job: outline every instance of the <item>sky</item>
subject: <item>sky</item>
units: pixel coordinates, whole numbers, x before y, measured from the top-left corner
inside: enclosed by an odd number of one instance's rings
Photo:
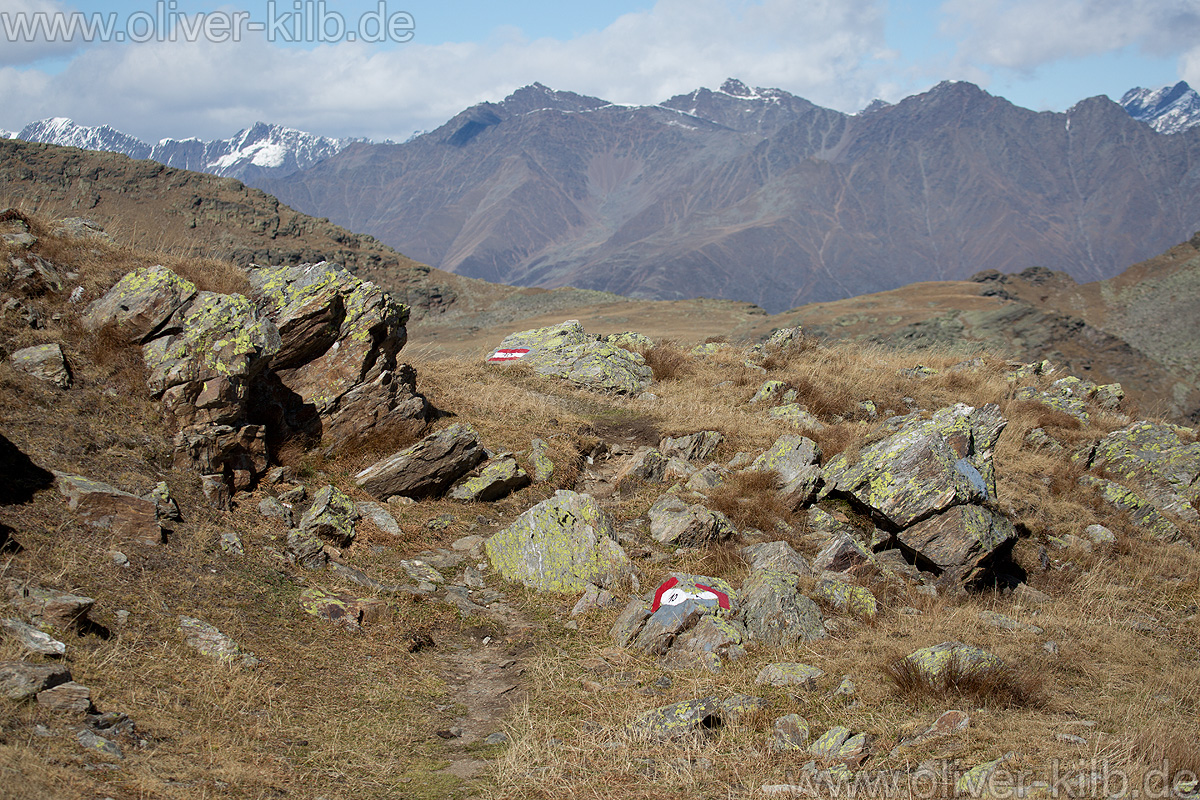
[[[1084,98],[1104,94],[1116,99],[1135,86],[1157,88],[1185,80],[1200,89],[1200,0],[777,0],[534,0],[517,4],[477,0],[238,0],[225,4],[172,0],[113,0],[107,3],[73,3],[60,0],[0,0],[0,129],[18,130],[30,121],[59,115],[87,125],[107,124],[151,143],[165,137],[225,138],[259,120],[327,135],[403,141],[415,132],[435,128],[469,105],[499,99],[532,82],[624,103],[649,104],[735,77],[752,86],[780,88],[829,108],[855,113],[876,97],[893,102],[947,80],[967,80],[1028,109],[1062,111]],[[45,26],[100,22],[93,37],[59,28],[52,42]]]

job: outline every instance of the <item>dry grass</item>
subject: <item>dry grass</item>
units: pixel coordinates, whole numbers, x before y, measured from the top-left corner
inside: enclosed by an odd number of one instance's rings
[[[911,660],[901,657],[886,664],[883,669],[884,675],[895,687],[899,694],[911,702],[929,700],[954,704],[961,700],[967,701],[972,707],[1039,708],[1046,704],[1048,696],[1040,676],[1021,672],[1008,666],[982,670],[973,668],[959,659],[953,659],[935,676],[920,668]]]
[[[732,474],[727,481],[708,494],[708,506],[725,514],[739,530],[752,528],[767,532],[775,531],[782,525],[787,526],[792,517],[792,511],[782,499],[777,491],[781,484],[778,473],[771,471],[740,471]]]
[[[643,356],[650,367],[655,381],[671,381],[681,379],[686,373],[686,369],[690,360],[688,355],[677,343],[668,340],[657,343],[652,347],[643,352]]]

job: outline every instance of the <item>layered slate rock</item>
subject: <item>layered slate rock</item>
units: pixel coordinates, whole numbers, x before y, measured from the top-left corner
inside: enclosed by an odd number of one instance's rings
[[[216,423],[208,423],[185,428],[177,433],[174,440],[174,461],[177,468],[190,469],[238,491],[249,489],[268,469],[269,459],[265,428],[260,425],[245,425],[235,426]]]
[[[949,570],[962,571],[963,581],[970,581],[994,559],[1004,554],[1016,539],[1016,532],[1011,521],[981,505],[970,504],[953,507],[943,513],[920,522],[897,534],[900,544],[917,555],[919,561],[932,565],[938,573]]]
[[[995,478],[991,458],[992,449],[1006,423],[994,405],[978,409],[960,404],[935,412],[931,419],[911,419],[890,437],[863,449],[854,462],[845,454],[838,455],[824,467],[825,491],[847,496],[879,515],[896,528],[901,529],[952,506],[965,503],[980,503],[995,497]]]
[[[744,583],[739,593],[741,605],[739,615],[750,638],[773,646],[786,646],[825,638],[826,634],[820,611],[813,601],[799,592],[797,575],[763,570],[751,575]]]
[[[177,311],[194,298],[198,291],[193,283],[160,265],[128,273],[102,297],[89,305],[85,311],[82,321],[86,329],[93,331],[105,326],[113,326],[126,341],[141,344],[156,336]]]
[[[246,652],[231,638],[209,623],[193,617],[180,616],[179,628],[184,637],[185,643],[204,656],[226,663],[239,663],[244,667],[256,666],[260,662],[253,654]]]
[[[298,527],[302,533],[327,539],[341,547],[347,547],[353,543],[355,536],[355,522],[359,516],[359,511],[354,501],[333,485],[327,485],[316,493],[311,506],[304,514]]]
[[[652,371],[641,355],[588,335],[577,320],[568,320],[558,325],[514,333],[506,337],[491,355],[489,361],[510,361],[529,365],[537,373],[563,379],[589,388],[623,394],[637,394],[652,383]],[[505,358],[504,353],[515,353],[526,351],[516,358]]]
[[[728,539],[736,534],[736,529],[728,518],[721,512],[711,510],[701,504],[689,504],[674,493],[666,493],[648,510],[651,537],[662,543],[684,546],[697,546]]]
[[[745,630],[739,623],[711,614],[701,617],[694,627],[677,636],[672,645],[666,665],[673,668],[702,668],[714,673],[720,671],[723,661],[738,659],[745,655],[745,649],[742,645],[745,639]]]
[[[10,699],[19,701],[33,698],[40,692],[71,681],[71,673],[65,666],[37,664],[18,661],[0,662],[0,693]]]
[[[35,585],[12,582],[8,588],[10,602],[23,617],[33,624],[40,627],[50,627],[83,631],[93,625],[87,616],[96,601],[92,598],[46,588]]]
[[[542,591],[577,594],[590,584],[602,587],[612,587],[630,572],[629,559],[618,543],[615,528],[611,519],[590,495],[561,490],[551,498],[527,510],[507,528],[491,537],[485,542],[485,550],[492,565],[503,577]]]
[[[659,446],[660,453],[669,458],[675,457],[687,460],[704,460],[710,457],[724,440],[723,435],[716,431],[702,431],[678,437],[666,437],[661,440]]]
[[[743,547],[740,552],[753,573],[767,570],[790,574],[808,576],[813,574],[813,570],[809,563],[786,542],[781,541],[754,544]]]
[[[770,447],[751,464],[750,469],[757,471],[773,471],[779,474],[782,483],[779,493],[794,507],[799,507],[811,499],[822,478],[822,468],[818,466],[821,456],[820,445],[806,437],[794,434],[785,434],[777,439]]]
[[[457,480],[468,472],[487,456],[474,429],[467,424],[455,423],[442,430],[428,436],[416,444],[380,461],[357,474],[355,479],[358,486],[381,500],[397,495],[417,499],[440,496]]]
[[[14,351],[10,358],[13,367],[34,377],[64,389],[70,388],[73,381],[72,375],[60,345],[56,343],[49,343],[24,348]]]
[[[55,472],[57,489],[67,498],[69,507],[92,526],[111,531],[122,538],[134,538],[150,544],[162,543],[162,532],[155,503],[98,481],[61,472]]]
[[[487,462],[476,476],[469,477],[458,484],[447,495],[452,499],[467,501],[492,501],[500,499],[530,484],[529,475],[512,456],[502,456]]]

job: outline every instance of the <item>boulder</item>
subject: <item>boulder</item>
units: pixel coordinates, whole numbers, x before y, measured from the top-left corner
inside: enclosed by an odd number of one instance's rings
[[[353,631],[360,630],[364,624],[376,624],[385,618],[388,613],[388,607],[385,601],[377,598],[360,598],[344,592],[332,592],[314,587],[302,590],[299,600],[301,607],[305,612],[326,620],[338,623]]]
[[[694,627],[677,636],[670,649],[668,665],[677,668],[704,668],[714,672],[719,670],[723,661],[736,659],[746,655],[742,644],[745,638],[744,631],[739,624],[712,614],[702,615]]]
[[[725,482],[726,472],[725,468],[715,463],[711,463],[693,473],[685,483],[685,488],[691,491],[702,492],[718,487]]]
[[[87,330],[94,331],[106,326],[113,326],[124,340],[133,343],[144,343],[157,336],[172,317],[183,307],[195,298],[198,292],[194,284],[162,266],[153,266],[128,273],[103,296],[90,304],[83,315],[83,324]]]
[[[4,630],[30,652],[49,657],[60,657],[64,655],[66,650],[65,644],[42,631],[17,619],[10,619],[0,618],[0,629]]]
[[[299,528],[302,533],[327,539],[340,547],[347,547],[353,544],[355,536],[355,521],[359,516],[359,512],[353,500],[333,485],[326,485],[315,494],[313,502],[300,521]]]
[[[69,681],[44,690],[37,693],[36,698],[37,704],[53,713],[66,713],[78,715],[87,715],[95,712],[89,688],[73,681]]]
[[[149,544],[158,544],[163,542],[163,533],[158,521],[157,507],[153,502],[100,482],[79,476],[55,471],[55,485],[68,501],[69,508],[92,526],[111,531],[121,537],[132,537]]]
[[[957,641],[949,641],[918,650],[908,655],[905,659],[923,679],[934,685],[946,680],[948,675],[956,673],[961,676],[983,673],[1004,668],[1004,662],[997,656],[980,648]]]
[[[786,422],[797,428],[819,431],[826,427],[818,418],[806,410],[803,405],[796,403],[785,403],[769,410],[767,414],[770,418]]]
[[[651,604],[638,597],[633,597],[629,601],[616,620],[610,631],[610,636],[619,647],[630,647],[651,615]]]
[[[860,566],[874,563],[873,554],[855,538],[843,529],[831,534],[813,562],[813,569],[817,572],[845,572]]]
[[[456,485],[447,495],[452,499],[467,501],[481,501],[486,502],[500,499],[530,484],[530,479],[528,474],[511,455],[496,458],[486,463],[476,476],[466,478]]]
[[[768,570],[752,574],[744,583],[739,593],[740,603],[739,616],[745,627],[749,638],[774,646],[787,646],[825,638],[826,634],[820,611],[812,600],[799,593],[797,576]]]
[[[1132,490],[1116,482],[1085,473],[1079,480],[1079,486],[1094,489],[1102,499],[1120,511],[1128,512],[1130,519],[1142,529],[1158,538],[1166,540],[1175,540],[1181,535],[1178,526],[1152,503]]]
[[[35,585],[9,582],[9,598],[20,615],[37,627],[48,626],[84,631],[92,625],[87,615],[96,601],[92,598],[45,588]]]
[[[875,596],[868,588],[834,579],[826,578],[818,581],[813,590],[814,599],[841,613],[849,614],[864,620],[873,620],[877,613],[878,604]]]
[[[63,276],[60,270],[44,258],[32,253],[26,253],[19,257],[13,256],[9,258],[15,272],[8,286],[10,292],[31,297],[39,296],[49,292],[61,292],[64,286]]]
[[[64,389],[70,388],[73,381],[72,375],[60,345],[56,343],[48,343],[24,348],[14,351],[10,358],[13,367],[34,377]]]
[[[768,570],[778,572],[803,576],[813,575],[813,570],[806,560],[786,542],[776,541],[754,544],[743,547],[740,552],[752,571],[757,572]]]
[[[403,532],[392,513],[385,507],[378,503],[367,501],[356,502],[356,507],[360,517],[368,520],[384,533],[393,536],[401,536]]]
[[[623,394],[637,394],[652,382],[652,371],[641,355],[589,336],[577,320],[568,320],[558,325],[510,334],[489,357],[489,363],[527,363],[536,373],[560,378],[589,388]]]
[[[817,680],[826,674],[821,669],[800,663],[771,663],[762,668],[756,678],[755,683],[759,685],[782,686],[797,686],[811,691],[817,689]]]
[[[1107,435],[1097,444],[1088,464],[1089,469],[1100,471],[1109,479],[1136,486],[1139,494],[1158,510],[1193,524],[1200,523],[1200,513],[1193,504],[1200,498],[1200,442],[1185,443],[1173,425],[1141,421]]]
[[[486,457],[474,428],[466,424],[454,423],[439,432],[429,435],[416,444],[382,460],[355,475],[357,485],[374,496],[383,500],[396,495],[420,499],[439,496],[459,478],[463,476]]]
[[[916,524],[897,535],[901,547],[916,556],[918,564],[929,563],[937,573],[952,571],[959,574],[963,582],[972,581],[999,558],[1009,552],[1018,537],[1012,522],[983,506],[971,504],[957,506]]]
[[[680,738],[690,734],[717,727],[721,724],[720,712],[721,704],[716,695],[694,699],[652,709],[639,715],[631,725],[630,733],[636,737],[657,740],[668,740]]]
[[[778,473],[782,482],[780,492],[792,506],[797,508],[810,501],[822,477],[822,469],[818,466],[822,451],[817,443],[806,437],[794,434],[785,434],[777,439],[769,449],[751,463],[750,469],[757,471],[774,471]]]
[[[486,540],[485,549],[492,566],[504,577],[538,590],[562,593],[576,593],[584,590],[589,583],[606,589],[615,585],[630,571],[628,557],[618,543],[615,528],[610,517],[590,495],[560,490],[551,498],[536,505],[519,516],[509,527]]]
[[[625,479],[634,479],[649,483],[663,482],[669,461],[659,450],[649,447],[642,447],[636,450],[630,460],[615,477],[614,481],[619,482]]]
[[[56,665],[33,664],[28,662],[10,661],[0,663],[0,693],[10,699],[19,701],[35,697],[39,692],[71,681],[71,675],[67,667]]]
[[[709,459],[724,440],[723,435],[716,431],[703,431],[678,437],[665,437],[660,441],[659,450],[665,457],[676,457],[686,460],[704,460]]]
[[[701,504],[688,504],[674,494],[666,493],[649,509],[650,533],[655,540],[665,544],[685,546],[699,546],[713,542],[723,541],[735,535],[737,530],[723,513],[711,510]]]
[[[862,450],[855,461],[846,454],[839,454],[824,466],[825,493],[835,493],[849,498],[884,518],[898,528],[903,528],[952,506],[967,503],[979,503],[995,498],[995,480],[991,457],[995,442],[1006,423],[994,405],[977,409],[961,404],[935,412],[931,419],[912,419],[903,424],[895,434]]]
[[[287,552],[290,558],[302,567],[315,570],[324,568],[330,559],[321,542],[314,533],[294,529],[288,532],[287,543]]]

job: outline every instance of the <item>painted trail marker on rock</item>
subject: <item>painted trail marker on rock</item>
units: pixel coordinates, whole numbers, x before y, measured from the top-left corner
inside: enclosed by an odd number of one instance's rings
[[[516,360],[520,359],[530,352],[530,348],[514,348],[512,349],[498,349],[488,358],[488,362],[500,362]]]

